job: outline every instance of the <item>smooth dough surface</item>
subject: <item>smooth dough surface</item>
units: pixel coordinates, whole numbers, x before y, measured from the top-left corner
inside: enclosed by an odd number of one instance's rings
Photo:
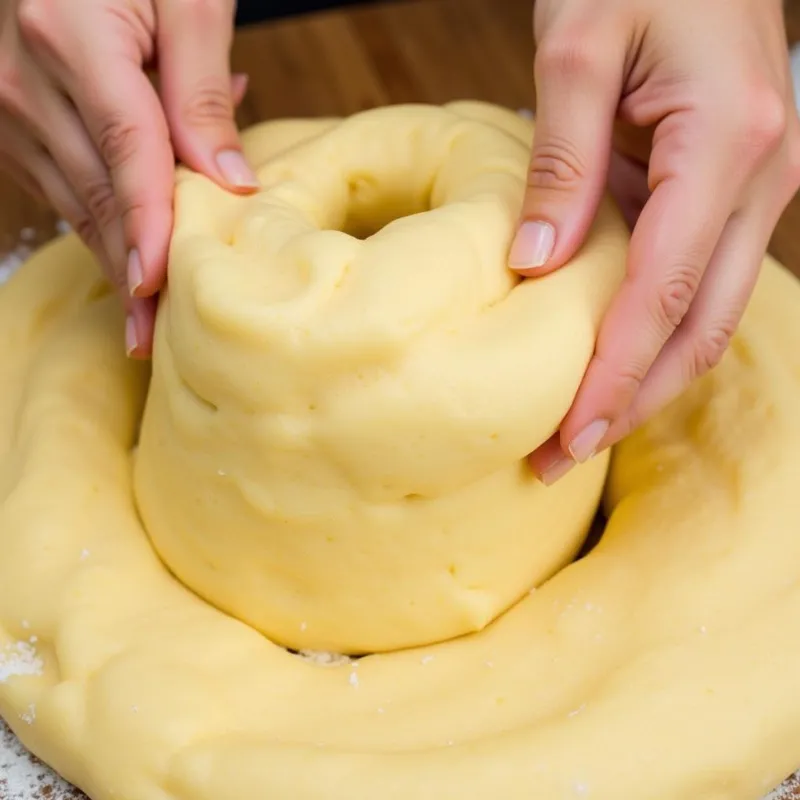
[[[315,372],[290,358],[293,346],[329,365],[324,341],[349,342],[354,363],[365,357],[365,330],[376,337],[376,360],[387,359],[401,375],[393,344],[405,352],[412,325],[423,355],[438,343],[426,325],[453,325],[459,335],[490,315],[483,293],[453,283],[450,266],[421,253],[398,266],[418,288],[430,281],[433,305],[439,276],[468,299],[428,306],[411,319],[328,314],[330,283],[311,278],[341,268],[341,233],[323,265],[294,251],[287,257],[285,283],[246,269],[251,250],[225,264],[228,275],[203,258],[215,242],[230,244],[236,220],[246,221],[235,237],[256,245],[300,224],[276,202],[262,213],[224,212],[213,189],[192,175],[179,189],[179,214],[213,209],[216,230],[183,228],[175,243],[177,280],[159,317],[159,348],[141,446],[135,456],[149,376],[121,354],[122,317],[84,248],[71,236],[44,249],[0,291],[0,711],[24,743],[95,800],[755,800],[782,781],[800,760],[800,497],[797,490],[797,452],[800,450],[800,286],[780,265],[767,258],[756,292],[728,355],[713,373],[615,451],[606,487],[609,521],[599,546],[564,568],[480,631],[445,642],[323,666],[295,656],[182,585],[156,556],[136,506],[151,503],[150,514],[163,514],[168,502],[146,483],[148,470],[175,458],[193,473],[179,479],[162,471],[185,520],[200,520],[192,534],[211,559],[246,549],[241,530],[221,530],[215,542],[208,524],[215,502],[244,520],[243,477],[267,466],[221,460],[193,466],[210,440],[256,454],[275,425],[250,429],[242,418],[259,409],[268,381],[281,398],[287,441],[304,445],[302,479],[318,451],[320,475],[347,475],[346,492],[372,487],[358,502],[384,504],[413,516],[393,493],[406,492],[399,478],[381,495],[383,475],[411,478],[415,451],[449,464],[426,436],[437,436],[467,462],[441,491],[475,491],[472,472],[494,447],[478,425],[474,442],[467,427],[426,431],[425,441],[406,448],[407,421],[397,420],[396,472],[376,456],[381,445],[375,409],[342,391],[342,420],[361,415],[369,436],[321,442],[297,427],[303,402],[321,402],[327,414],[336,398],[314,395]],[[513,323],[532,339],[526,359],[514,361],[513,387],[531,403],[531,422],[541,440],[557,422],[604,303],[599,276],[579,261],[530,289],[542,328],[522,314]],[[554,509],[543,493],[533,499],[534,531],[520,534],[533,552],[505,568],[521,582],[554,571],[575,550],[583,521],[571,508],[590,503],[606,465],[601,461],[565,485]],[[299,537],[297,526],[272,552],[301,591],[265,618],[286,639],[322,567],[302,565],[290,539]],[[381,633],[367,621],[392,612],[393,586],[350,585],[340,576],[342,593],[376,599],[385,607],[359,609],[337,629],[337,620],[318,617],[332,636],[367,638]],[[338,129],[338,123],[275,123],[252,133],[247,143],[266,163],[295,141]],[[431,112],[504,127],[509,141],[526,138],[512,114],[470,105],[444,111],[387,109],[387,137],[401,118]],[[477,350],[474,363],[491,404],[479,411],[488,419],[505,400],[495,389],[499,349]],[[431,625],[431,637],[454,623],[479,625],[464,612],[462,586],[453,587],[447,612]],[[299,322],[296,343],[279,338],[287,314],[328,327],[310,346]],[[625,249],[613,215],[600,219],[593,240]],[[539,541],[575,538],[548,566],[537,564]],[[181,561],[179,532],[153,535],[168,560]],[[437,381],[402,383],[406,398],[437,396]],[[441,566],[415,527],[405,533],[421,551],[419,566]],[[515,409],[501,408],[507,437],[533,435],[520,427]],[[513,224],[513,199],[496,211],[498,237]],[[502,277],[482,274],[477,263],[463,266],[481,289]],[[412,635],[428,635],[415,613],[402,618]],[[440,379],[466,379],[457,365],[440,364]],[[554,330],[563,314],[578,328],[572,338]],[[343,225],[320,206],[317,227]],[[214,415],[230,415],[229,430],[211,432]],[[423,578],[412,586],[428,602],[434,595]],[[498,314],[520,288],[505,284]],[[256,512],[274,511],[277,501],[259,497]],[[478,235],[474,223],[461,227],[455,241]],[[488,173],[513,174],[505,156]],[[514,598],[493,596],[495,615]],[[504,321],[496,337],[515,348]],[[285,385],[268,369],[287,366]],[[281,486],[274,496],[299,503]],[[485,568],[487,587],[501,572]],[[347,603],[347,597],[321,598],[320,603]],[[381,553],[362,554],[381,568]],[[224,579],[204,593],[227,591]]]

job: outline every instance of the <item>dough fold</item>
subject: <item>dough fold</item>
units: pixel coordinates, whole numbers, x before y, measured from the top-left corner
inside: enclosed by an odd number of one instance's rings
[[[180,579],[204,598],[288,647],[358,654],[400,649],[445,640],[479,630],[574,557],[592,520],[606,473],[605,455],[548,491],[536,481],[522,459],[555,431],[570,404],[592,353],[598,322],[623,274],[626,239],[623,221],[606,203],[582,252],[566,269],[538,281],[520,281],[505,265],[519,210],[530,149],[531,126],[508,111],[465,102],[449,107],[403,106],[369,111],[342,121],[280,127],[270,151],[274,122],[251,131],[264,191],[247,198],[231,196],[197,174],[185,174],[178,189],[168,292],[162,303],[156,335],[153,379],[142,427],[135,477],[136,496],[144,524],[161,556]],[[292,134],[305,140],[287,147]]]
[[[399,162],[416,129],[450,154],[472,134],[493,146],[442,183],[441,238],[400,264],[371,258],[369,242],[400,240],[421,216],[362,240],[339,232],[358,218],[342,186],[341,132],[360,120],[276,122],[247,133],[245,141],[269,187],[260,200],[228,198],[194,175],[181,178],[170,290],[160,314],[154,374],[121,354],[123,317],[89,254],[72,235],[43,248],[0,292],[0,712],[26,746],[95,800],[375,800],[567,800],[758,800],[796,767],[800,752],[800,646],[793,635],[800,617],[800,509],[796,479],[800,432],[800,285],[769,257],[732,347],[718,368],[615,450],[605,484],[606,532],[591,553],[563,567],[580,542],[607,470],[604,460],[593,461],[553,491],[537,490],[515,464],[526,450],[548,436],[571,399],[617,268],[608,266],[626,246],[614,212],[604,212],[583,255],[555,278],[518,285],[489,265],[513,223],[529,129],[510,112],[469,104],[443,109],[390,109],[365,115]],[[288,652],[281,644],[326,641],[389,647],[418,638],[432,643],[328,664]],[[472,606],[468,582],[435,585],[445,554],[480,577],[483,594]],[[447,217],[458,202],[480,207],[486,233]],[[378,133],[363,138],[352,163],[368,164]],[[461,518],[446,541],[433,535],[448,513]],[[428,176],[378,176],[413,188],[431,182]],[[326,516],[342,542],[320,541]],[[227,574],[246,559],[240,593]],[[401,605],[410,598],[427,604],[431,618]],[[528,515],[516,538],[503,526]],[[434,643],[455,628],[481,630]],[[253,600],[248,619],[233,605]],[[425,436],[410,441],[416,420]]]

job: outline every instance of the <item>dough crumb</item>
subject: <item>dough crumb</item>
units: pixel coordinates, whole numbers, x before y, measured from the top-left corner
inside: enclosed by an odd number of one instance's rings
[[[30,703],[28,707],[27,711],[21,714],[20,715],[20,719],[24,722],[29,725],[33,724],[36,718],[36,708],[34,703]]]
[[[30,642],[18,641],[18,642],[7,645],[0,651],[0,683],[6,683],[11,677],[24,676],[40,676],[43,672],[43,660],[37,655],[35,647]]]
[[[352,663],[352,659],[345,655],[326,651],[320,651],[306,649],[296,652],[298,657],[310,663],[320,666],[340,666]]]

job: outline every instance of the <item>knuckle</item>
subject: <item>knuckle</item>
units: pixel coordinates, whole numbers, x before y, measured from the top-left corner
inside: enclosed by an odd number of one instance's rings
[[[48,50],[53,51],[57,49],[57,34],[59,26],[55,24],[55,14],[58,10],[53,7],[53,3],[46,0],[20,0],[16,13],[18,27],[24,41],[30,44],[44,47]]]
[[[94,222],[88,213],[81,211],[74,215],[70,222],[73,229],[78,236],[83,241],[90,247],[94,247],[97,243],[99,239],[97,229]]]
[[[564,77],[594,80],[603,64],[605,50],[596,38],[581,32],[573,31],[552,35],[544,39],[537,49],[535,57],[535,69],[537,74],[546,75],[557,74]]]
[[[700,273],[698,269],[688,266],[681,266],[675,268],[663,283],[659,287],[655,297],[654,315],[658,324],[669,332],[678,327],[684,318],[698,289],[700,278]]]
[[[92,217],[103,228],[113,221],[117,215],[117,207],[113,187],[108,179],[92,180],[86,182],[84,190],[84,197],[87,209]]]
[[[139,140],[139,132],[136,125],[119,117],[112,117],[101,126],[97,134],[97,145],[104,162],[112,168],[119,166],[129,161],[134,155],[137,149]]]
[[[197,85],[183,104],[181,110],[181,117],[184,122],[193,127],[206,127],[231,122],[233,115],[233,106],[229,86],[224,87],[217,82],[207,81]]]
[[[738,127],[746,149],[760,155],[774,151],[782,142],[787,132],[788,114],[785,99],[772,87],[752,89],[743,105]]]
[[[647,365],[628,359],[618,363],[612,362],[599,350],[595,355],[590,369],[594,380],[599,384],[604,384],[609,387],[614,397],[624,405],[635,396],[642,383],[647,372]]]
[[[532,153],[529,170],[528,181],[529,186],[537,188],[569,191],[576,188],[586,177],[587,171],[584,160],[573,145],[564,138],[551,138],[548,142],[537,144]]]
[[[735,328],[734,324],[726,322],[717,325],[704,332],[702,336],[696,342],[693,353],[693,359],[690,365],[690,378],[694,379],[703,375],[715,368],[721,361],[730,344]]]

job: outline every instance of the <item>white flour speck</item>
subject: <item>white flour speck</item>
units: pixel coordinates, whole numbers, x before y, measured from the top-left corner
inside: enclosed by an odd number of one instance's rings
[[[11,677],[24,676],[37,676],[43,674],[43,660],[37,655],[35,647],[29,642],[20,641],[6,646],[0,650],[0,683],[6,683]]]
[[[28,707],[26,711],[20,715],[20,719],[24,722],[29,725],[33,724],[36,718],[36,708],[35,704],[31,703]]]
[[[351,659],[346,655],[325,651],[320,651],[308,649],[299,650],[296,655],[303,660],[318,666],[333,667],[337,667],[353,663]]]
[[[421,658],[421,663],[422,665],[426,665],[430,663],[434,660],[434,656],[430,655],[425,656]]]
[[[80,554],[80,560],[83,561],[87,559],[91,554],[89,549],[85,548],[83,548]]]
[[[585,708],[586,707],[585,703],[580,705],[580,706],[573,710],[568,713],[568,717],[574,717],[581,713]]]

